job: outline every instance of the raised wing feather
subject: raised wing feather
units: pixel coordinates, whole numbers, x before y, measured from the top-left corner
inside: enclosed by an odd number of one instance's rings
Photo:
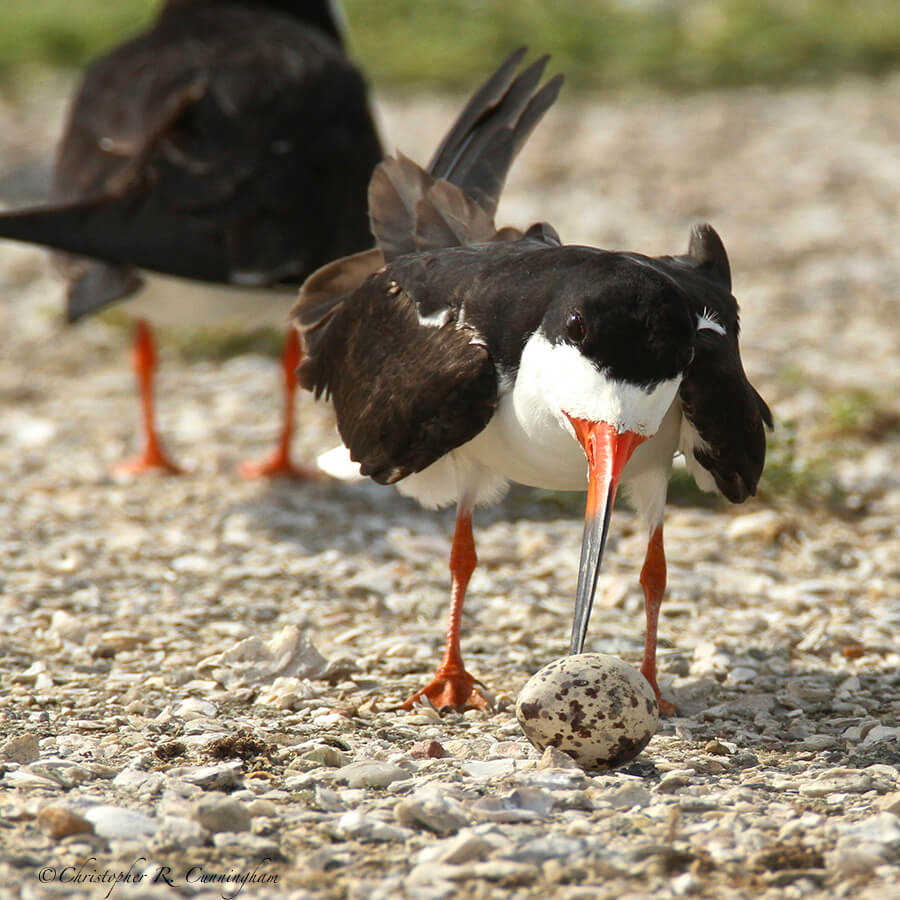
[[[548,59],[543,57],[512,79],[512,70],[523,54],[517,50],[472,98],[449,132],[427,172],[403,155],[384,161],[376,170],[370,183],[369,202],[373,234],[387,261],[407,253],[492,239],[495,233],[493,217],[510,166],[537,123],[556,100],[563,81],[558,75],[538,90],[537,86]]]

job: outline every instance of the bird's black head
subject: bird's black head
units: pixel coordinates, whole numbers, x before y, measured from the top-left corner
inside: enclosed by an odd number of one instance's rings
[[[683,292],[672,278],[654,268],[650,260],[640,255],[589,250],[585,249],[584,257],[560,281],[556,300],[548,310],[541,329],[552,343],[568,343],[611,379],[646,388],[680,376],[691,362],[696,328]],[[561,248],[579,252],[583,248]]]

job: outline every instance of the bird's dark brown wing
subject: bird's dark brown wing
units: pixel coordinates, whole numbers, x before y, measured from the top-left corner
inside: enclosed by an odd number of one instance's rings
[[[328,260],[371,246],[366,201],[367,180],[382,155],[361,76],[334,41],[302,22],[263,7],[206,3],[173,5],[152,29],[89,67],[72,107],[55,172],[54,206],[0,217],[0,235],[29,240],[119,267],[136,267],[213,282],[265,285],[280,282],[297,282]]]
[[[498,401],[498,370],[477,330],[467,318],[466,298],[480,271],[480,260],[520,250],[511,244],[493,246],[475,242],[504,238],[493,227],[493,211],[508,169],[527,136],[558,95],[560,78],[537,90],[544,60],[513,76],[522,54],[516,53],[476,93],[450,131],[435,159],[443,177],[437,179],[403,156],[387,161],[377,168],[370,190],[373,228],[379,249],[330,264],[306,280],[292,315],[302,335],[305,356],[298,373],[303,388],[331,398],[343,440],[364,474],[387,484],[421,470],[477,434],[487,425]],[[534,233],[525,243],[531,246],[537,239],[559,243],[550,229]],[[465,191],[455,182],[458,175],[466,186]]]
[[[696,336],[694,358],[687,370],[679,390],[682,413],[700,438],[681,448],[711,474],[719,490],[732,502],[741,502],[754,494],[764,466],[766,446],[765,426],[772,427],[773,421],[768,406],[746,377],[739,352],[739,318],[737,302],[731,293],[731,273],[725,249],[718,235],[709,225],[694,228],[688,255],[667,259],[682,283],[699,326]]]
[[[450,316],[442,326],[423,325],[417,304],[393,278],[390,268],[374,275],[333,311],[326,322],[305,333],[307,354],[299,370],[301,386],[318,394],[327,393],[335,408],[341,437],[364,474],[381,483],[391,483],[422,470],[450,450],[473,438],[488,423],[497,403],[497,380],[494,365],[484,345],[474,339],[475,333]]]

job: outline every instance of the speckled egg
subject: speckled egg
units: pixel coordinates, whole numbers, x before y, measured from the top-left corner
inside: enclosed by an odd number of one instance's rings
[[[658,723],[658,707],[655,695],[648,682],[636,668],[613,656],[596,653],[585,653],[559,658],[545,666],[532,676],[519,694],[516,709],[517,719],[526,737],[540,751],[551,745],[566,753],[587,769],[618,766],[630,761],[644,749],[656,731]]]

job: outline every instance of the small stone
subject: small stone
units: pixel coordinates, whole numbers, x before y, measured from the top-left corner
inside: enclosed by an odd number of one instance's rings
[[[193,816],[200,825],[211,833],[228,832],[242,832],[250,830],[251,816],[246,806],[242,803],[231,798],[219,797],[206,797],[197,802]]]
[[[409,748],[408,755],[413,759],[430,759],[443,758],[448,756],[447,752],[439,742],[435,740],[428,740],[415,743]]]
[[[162,852],[182,851],[189,848],[206,845],[208,836],[206,832],[199,822],[180,816],[162,816],[158,830],[153,834],[152,843],[153,851]]]
[[[344,725],[347,723],[348,717],[344,711],[330,710],[312,717],[313,725],[321,729]]]
[[[516,862],[527,862],[540,864],[550,859],[578,859],[584,855],[587,845],[584,838],[551,833],[547,835],[531,839],[505,852],[503,856]]]
[[[726,533],[729,540],[735,541],[749,537],[769,542],[775,539],[782,531],[787,526],[781,514],[774,510],[762,510],[757,512],[747,513],[734,517],[727,526]]]
[[[24,684],[33,685],[40,674],[46,673],[47,667],[45,662],[39,660],[35,662],[25,670],[16,672],[11,675],[9,681],[14,684]]]
[[[529,787],[520,787],[504,798],[487,796],[474,803],[470,809],[481,818],[495,822],[519,822],[532,821],[546,817],[554,807],[556,801],[551,793],[541,788]]]
[[[93,826],[95,833],[109,840],[138,840],[153,835],[157,830],[159,824],[156,820],[134,811],[119,807],[104,805],[100,805],[89,808],[85,813],[85,817]]]
[[[495,760],[468,760],[463,763],[463,770],[471,777],[480,781],[491,781],[511,774],[517,770],[517,761],[510,759],[497,759]]]
[[[271,818],[277,816],[277,807],[269,800],[262,798],[256,798],[247,804],[247,811],[252,818],[262,817]]]
[[[407,770],[392,764],[370,761],[359,761],[339,768],[335,773],[336,780],[344,782],[351,788],[361,788],[365,787],[384,788],[395,781],[408,778],[411,773]]]
[[[182,701],[175,706],[173,713],[176,717],[187,720],[191,720],[201,718],[215,718],[217,714],[218,710],[215,704],[209,701],[191,697]]]
[[[730,755],[735,751],[717,739],[713,739],[705,745],[704,750],[707,754],[726,756]]]
[[[555,790],[553,794],[556,808],[560,810],[585,811],[593,811],[596,807],[596,805],[587,792],[582,790]]]
[[[672,891],[675,896],[685,896],[697,892],[701,889],[701,883],[695,875],[691,872],[685,872],[672,879],[670,883]]]
[[[466,873],[474,880],[492,881],[510,884],[525,885],[533,883],[539,876],[539,870],[530,862],[519,862],[507,859],[490,859],[480,863],[474,863]]]
[[[616,809],[630,809],[636,807],[643,808],[649,806],[653,800],[653,796],[651,792],[640,784],[631,783],[623,785],[616,789],[601,794],[596,798]]]
[[[900,818],[900,791],[896,791],[879,798],[876,804],[881,811],[892,813]]]
[[[70,760],[53,757],[49,757],[34,762],[27,767],[33,774],[54,780],[65,789],[70,789],[89,780],[93,777],[90,771]]]
[[[390,842],[407,840],[411,835],[407,829],[398,827],[385,822],[370,815],[366,815],[357,810],[352,810],[344,813],[339,819],[336,825],[336,833],[340,838],[357,840],[363,842]]]
[[[24,765],[36,761],[40,756],[40,748],[38,736],[30,732],[7,739],[0,747],[0,760],[10,762],[16,762]]]
[[[833,850],[825,855],[827,868],[835,869],[844,875],[860,874],[873,871],[877,867],[887,863],[894,864],[900,862],[900,822],[896,816],[888,812],[882,812],[869,818],[839,826],[840,835]]]
[[[872,787],[872,780],[870,776],[858,770],[850,769],[828,769],[819,774],[816,779],[804,783],[799,786],[799,792],[802,796],[811,797],[824,797],[834,793],[864,793]]]
[[[313,771],[286,777],[283,783],[283,788],[289,792],[293,792],[306,790],[316,786],[322,775],[322,769],[314,769]]]
[[[458,894],[458,887],[450,880],[459,874],[459,869],[446,863],[426,862],[413,867],[406,878],[404,886],[407,896],[416,900],[443,900]]]
[[[709,684],[715,684],[719,677],[725,677],[731,666],[731,658],[728,653],[712,641],[708,640],[699,640],[695,646],[689,670],[692,676],[712,676],[714,680],[710,680]],[[706,679],[702,678],[697,686],[699,690],[709,690]]]
[[[758,670],[748,667],[736,666],[729,671],[727,680],[729,684],[738,685],[755,681],[758,677]]]
[[[875,744],[892,742],[895,743],[900,743],[900,727],[892,726],[876,725],[869,730],[861,744],[861,748],[869,748]]]
[[[448,793],[448,786],[433,782],[416,791],[413,795],[398,802],[394,809],[395,819],[406,828],[425,828],[441,836],[446,836],[455,832],[470,822],[470,817],[457,800]]]
[[[440,713],[435,709],[431,707],[418,707],[406,714],[403,720],[405,724],[414,725],[432,725],[440,722]]]
[[[251,859],[269,864],[285,860],[278,843],[270,838],[245,832],[221,832],[213,835],[213,843],[216,848],[227,851],[231,855],[244,855]]]
[[[658,793],[671,793],[689,785],[693,782],[695,774],[694,769],[685,769],[683,770],[674,770],[667,773],[661,778],[655,789]]]
[[[554,792],[569,790],[576,790],[584,787],[588,780],[582,769],[577,766],[569,770],[559,769],[548,769],[526,773],[520,777],[520,781],[534,787],[539,787]]]
[[[488,839],[469,828],[465,828],[455,835],[440,841],[433,842],[422,849],[417,858],[417,864],[421,865],[432,863],[447,865],[460,865],[471,862],[484,860],[493,849],[494,845]]]
[[[807,750],[815,752],[820,752],[824,750],[830,749],[838,745],[838,741],[834,736],[823,734],[812,734],[802,740],[800,745],[803,750]]]
[[[81,643],[90,630],[88,625],[82,617],[75,616],[64,610],[56,610],[53,614],[47,632],[47,636],[56,638],[62,641],[68,641],[76,643]]]
[[[254,635],[239,642],[228,650],[202,661],[198,666],[198,671],[209,674],[228,689],[272,683],[276,677],[314,678],[323,673],[328,661],[321,655],[308,636],[293,625],[287,625],[268,641]]]
[[[882,812],[864,819],[843,824],[837,827],[841,836],[839,840],[861,841],[882,844],[900,853],[900,818],[888,812]]]
[[[56,840],[70,835],[84,833],[94,833],[94,827],[91,822],[84,818],[63,807],[48,806],[41,810],[37,817],[36,823],[43,832]]]
[[[786,842],[812,832],[817,828],[821,827],[824,817],[815,813],[807,812],[798,818],[791,820],[783,825],[779,831],[777,836],[778,842]]]
[[[562,751],[553,746],[547,746],[544,750],[537,767],[540,769],[566,769],[581,768],[576,760],[572,758],[569,754]]]
[[[309,681],[297,677],[279,676],[271,684],[261,686],[257,700],[261,704],[273,706],[279,709],[288,710],[300,709],[305,701],[318,695],[318,691],[314,690]]]
[[[62,786],[58,780],[44,777],[33,772],[26,768],[5,773],[4,779],[5,785],[27,789],[39,789],[60,790]]]
[[[344,751],[330,745],[325,744],[316,746],[304,752],[301,758],[322,765],[334,768],[339,768],[348,765],[350,761],[350,755]]]
[[[100,638],[103,644],[108,646],[117,652],[126,652],[134,649],[142,643],[145,643],[148,639],[146,635],[122,630],[109,630],[101,634]]]
[[[138,793],[151,793],[160,790],[165,779],[161,772],[147,772],[127,766],[117,774],[113,780],[115,786]]]
[[[499,741],[489,748],[489,757],[493,759],[499,758],[518,759],[518,760],[530,758],[533,754],[530,746],[526,742],[519,740],[509,740],[507,741]]]
[[[167,774],[172,778],[181,780],[205,789],[227,788],[237,784],[243,765],[242,761],[235,760],[217,765],[180,767],[169,770]]]

